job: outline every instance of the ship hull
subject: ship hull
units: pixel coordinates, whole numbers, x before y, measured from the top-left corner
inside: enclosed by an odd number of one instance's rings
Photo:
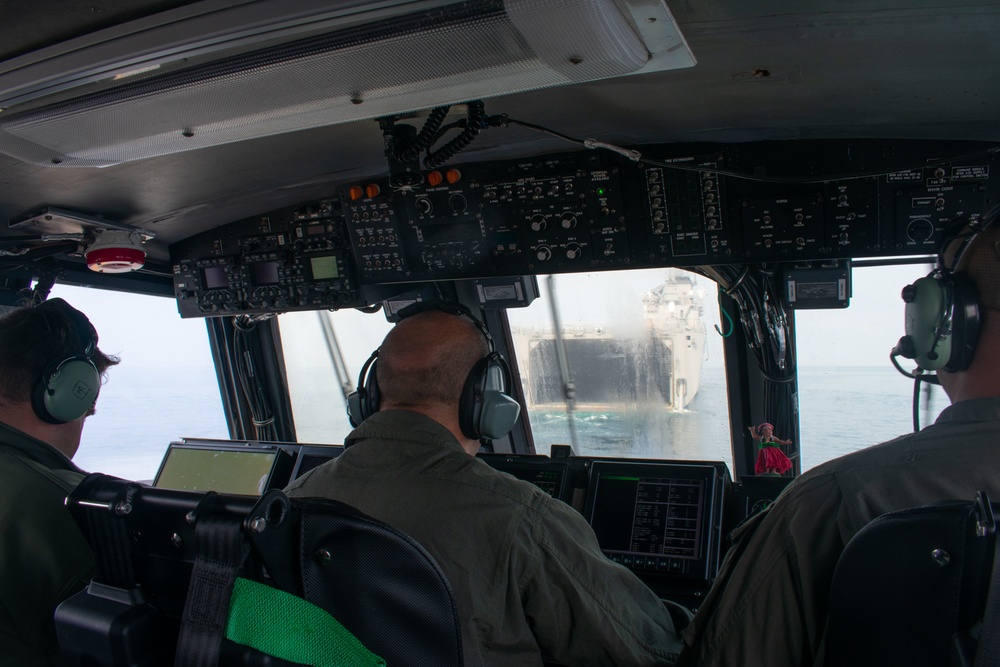
[[[575,409],[595,411],[632,409],[637,405],[654,405],[676,411],[686,409],[700,389],[702,355],[704,348],[704,335],[698,333],[626,339],[614,338],[597,335],[576,335],[563,339],[574,392]],[[557,342],[554,336],[537,336],[526,340],[526,355],[520,350],[517,358],[527,361],[527,368],[522,370],[529,409],[559,409],[565,407],[566,397],[558,362]]]

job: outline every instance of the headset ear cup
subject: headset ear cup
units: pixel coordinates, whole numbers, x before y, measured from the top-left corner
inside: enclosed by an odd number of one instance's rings
[[[376,373],[377,357],[380,350],[376,349],[362,367],[359,377],[357,389],[348,396],[347,412],[350,424],[356,428],[366,419],[379,410],[379,389],[377,383]]]
[[[971,364],[979,331],[979,319],[978,296],[974,283],[962,273],[939,276],[934,274],[919,279],[903,291],[906,299],[905,318],[906,337],[913,345],[913,357],[920,368],[926,371],[944,370],[954,372],[965,370]]]
[[[486,389],[487,372],[491,354],[477,362],[470,371],[465,381],[459,403],[459,425],[462,432],[467,438],[479,439],[478,421],[481,413],[483,393]]]
[[[363,409],[361,405],[362,399],[359,391],[355,390],[348,395],[347,403],[347,413],[350,425],[355,428],[357,428],[363,420],[362,415]]]
[[[492,352],[472,367],[465,383],[459,406],[459,421],[462,432],[467,437],[475,439],[485,438],[493,439],[505,436],[513,426],[520,412],[520,406],[508,393],[511,380],[509,368],[501,355],[496,352]]]
[[[93,407],[98,397],[101,384],[100,374],[91,360],[85,355],[74,355],[55,360],[44,371],[32,391],[32,406],[37,416],[47,423],[58,424],[70,422],[86,415]]]
[[[939,337],[939,331],[946,322],[950,299],[945,282],[933,275],[918,279],[904,290],[905,310],[905,334],[913,343],[913,358],[921,369],[927,371],[940,369],[948,362],[951,352],[951,336]]]
[[[373,362],[368,377],[365,387],[366,391],[365,414],[365,419],[380,410],[380,390],[378,385],[376,369],[377,364]]]
[[[979,335],[980,321],[978,292],[973,281],[961,273],[951,274],[949,288],[952,292],[951,353],[947,363],[944,367],[945,371],[956,372],[966,370],[971,365]]]

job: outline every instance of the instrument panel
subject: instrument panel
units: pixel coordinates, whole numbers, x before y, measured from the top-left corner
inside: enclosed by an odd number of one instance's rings
[[[423,173],[419,181],[394,190],[388,177],[343,184],[324,199],[223,225],[171,246],[175,293],[183,318],[367,306],[376,286],[429,281],[629,269],[770,262],[815,263],[850,258],[935,254],[942,229],[954,219],[982,213],[1000,199],[1000,176],[996,174],[997,146],[968,142],[858,141],[643,146],[640,163],[610,151],[581,151],[516,160],[464,164]]]

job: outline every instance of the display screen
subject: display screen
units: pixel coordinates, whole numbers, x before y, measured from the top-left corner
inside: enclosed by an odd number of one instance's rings
[[[344,450],[343,446],[335,445],[303,445],[299,451],[295,466],[292,472],[291,479],[294,480],[325,463],[339,456]]]
[[[426,225],[420,227],[423,241],[427,243],[440,243],[460,241],[471,241],[483,238],[482,227],[478,221],[473,222],[451,222]]]
[[[525,457],[494,455],[480,455],[481,459],[495,469],[508,473],[519,479],[529,482],[540,488],[551,496],[569,503],[572,499],[572,470],[570,464],[565,461],[554,461],[545,457]]]
[[[338,278],[340,274],[336,255],[328,255],[326,256],[319,256],[310,258],[310,265],[313,280],[321,280]]]
[[[267,483],[280,452],[276,449],[266,450],[248,447],[214,447],[194,446],[171,443],[163,460],[154,482],[154,487],[193,491],[215,491],[221,493],[249,495],[261,495],[267,488]]]
[[[310,236],[320,235],[326,232],[326,226],[322,224],[314,224],[312,225],[308,225],[306,229],[306,234]]]
[[[253,277],[255,285],[266,285],[277,284],[279,281],[279,273],[278,271],[279,265],[277,261],[270,261],[266,262],[252,263]]]
[[[616,463],[595,461],[592,467],[585,515],[593,528],[604,553],[613,560],[633,569],[675,574],[696,574],[704,570],[696,564],[706,558],[711,488],[716,472],[711,466],[649,463]]]
[[[224,266],[212,266],[204,268],[204,282],[206,289],[214,289],[225,288],[229,286],[229,280]]]
[[[484,295],[488,301],[505,300],[515,300],[518,296],[515,285],[507,285],[487,286],[483,288]]]

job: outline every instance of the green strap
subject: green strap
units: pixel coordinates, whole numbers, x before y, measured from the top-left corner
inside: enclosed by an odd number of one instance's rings
[[[228,639],[280,659],[314,667],[385,667],[385,660],[368,651],[360,641],[327,612],[305,600],[251,580],[237,577],[231,598],[226,633]]]

